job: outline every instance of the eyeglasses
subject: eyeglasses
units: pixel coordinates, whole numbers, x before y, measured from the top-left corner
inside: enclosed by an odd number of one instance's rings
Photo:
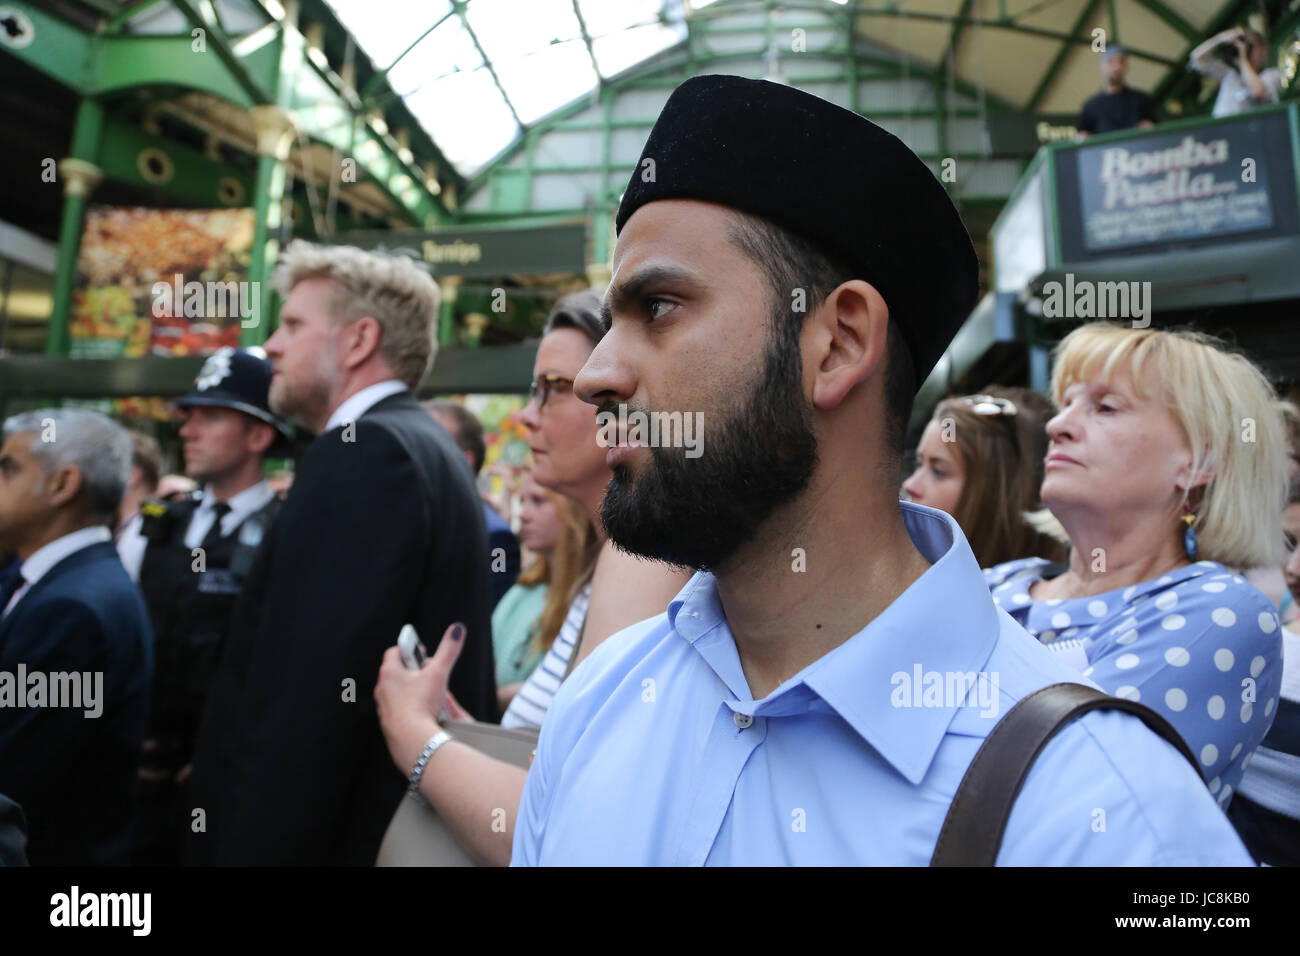
[[[1014,403],[1006,399],[984,394],[963,397],[961,401],[970,406],[970,410],[976,414],[987,417],[1006,416],[1013,416],[1018,414],[1018,410]]]
[[[547,374],[535,379],[530,383],[529,395],[531,400],[536,402],[539,411],[544,407],[552,392],[557,389],[570,388],[574,383],[574,379],[551,374]]]

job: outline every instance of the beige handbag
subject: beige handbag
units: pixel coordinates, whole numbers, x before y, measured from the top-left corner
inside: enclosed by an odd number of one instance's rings
[[[431,807],[409,796],[404,796],[384,836],[375,865],[381,867],[424,866],[474,866],[474,862],[460,847],[450,829]],[[489,756],[527,769],[536,746],[539,732],[538,728],[504,729],[497,725],[467,721],[448,721],[442,726],[457,742],[468,745]]]
[[[431,866],[475,866],[474,861],[460,847],[453,833],[432,807],[407,795],[402,800],[385,834],[375,863],[376,867]],[[489,756],[528,770],[541,728],[506,729],[497,725],[472,721],[445,721],[442,726],[455,740]],[[583,641],[585,626],[585,616],[565,671],[565,680],[575,667]]]

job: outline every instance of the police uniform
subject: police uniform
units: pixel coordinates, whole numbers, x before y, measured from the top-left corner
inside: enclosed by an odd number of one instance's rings
[[[176,502],[148,501],[141,508],[140,535],[147,543],[140,565],[139,582],[155,633],[155,668],[150,728],[141,766],[140,807],[136,840],[138,863],[179,863],[180,797],[183,789],[174,778],[191,760],[208,690],[217,667],[232,613],[259,548],[276,518],[281,502],[264,480],[222,502],[217,501],[210,487]],[[269,411],[267,399],[271,374],[269,362],[249,352],[224,349],[211,356],[201,370],[193,390],[177,403],[181,408],[203,405],[233,408],[274,426],[280,432],[277,442],[288,440],[288,427]]]

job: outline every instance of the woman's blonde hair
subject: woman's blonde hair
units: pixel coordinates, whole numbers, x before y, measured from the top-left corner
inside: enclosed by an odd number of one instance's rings
[[[330,314],[336,325],[372,316],[381,328],[379,351],[396,377],[414,391],[437,351],[432,334],[440,300],[437,284],[422,266],[406,256],[368,251],[345,245],[318,245],[299,239],[290,243],[281,255],[273,274],[273,283],[282,298],[287,298],[295,284],[310,278],[332,279],[333,289],[329,299]]]
[[[548,490],[547,495],[551,497],[563,520],[563,529],[546,565],[547,590],[544,605],[535,625],[531,648],[532,654],[541,654],[549,650],[560,631],[572,601],[591,580],[602,542],[585,511],[572,500]],[[539,583],[533,574],[524,574],[517,580],[522,584]]]
[[[1282,407],[1267,379],[1255,364],[1211,336],[1188,330],[1136,329],[1098,321],[1073,330],[1057,347],[1051,394],[1059,407],[1068,386],[1097,378],[1109,384],[1119,368],[1128,369],[1137,398],[1161,400],[1177,420],[1192,452],[1192,474],[1210,473],[1198,500],[1185,491],[1182,504],[1194,504],[1200,558],[1242,569],[1274,564],[1281,560],[1282,540],[1278,530],[1288,486],[1288,447]],[[1068,542],[1063,527],[1045,511],[1034,518],[1040,529]]]

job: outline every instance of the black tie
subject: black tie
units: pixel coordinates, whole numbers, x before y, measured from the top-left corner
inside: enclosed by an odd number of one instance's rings
[[[4,611],[13,596],[24,584],[24,579],[21,574],[21,562],[19,562],[9,575],[0,581],[0,614]]]
[[[213,547],[223,537],[221,529],[222,520],[231,510],[231,506],[225,502],[215,502],[212,509],[214,516],[213,522],[200,546],[206,551]]]

